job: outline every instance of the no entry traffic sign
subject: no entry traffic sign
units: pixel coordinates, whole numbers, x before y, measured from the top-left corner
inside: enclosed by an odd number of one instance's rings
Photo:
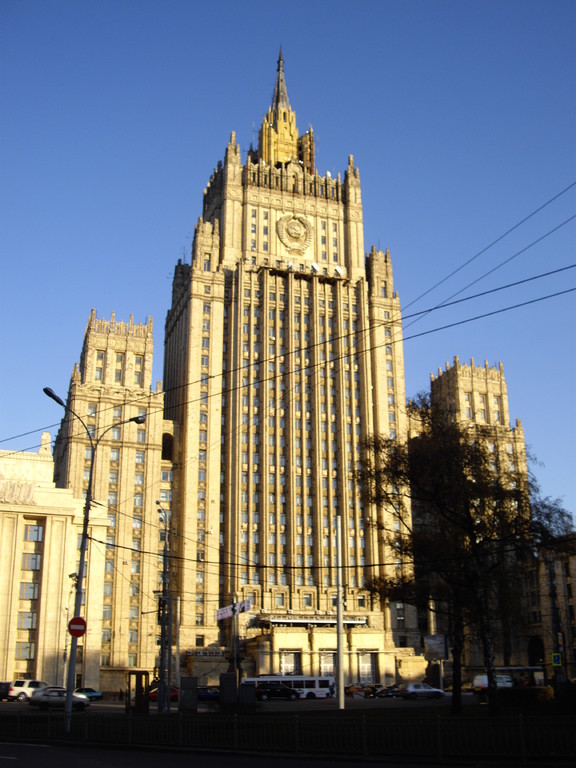
[[[69,621],[68,628],[69,633],[74,637],[80,637],[84,635],[86,631],[86,622],[84,618],[80,617],[74,617]]]

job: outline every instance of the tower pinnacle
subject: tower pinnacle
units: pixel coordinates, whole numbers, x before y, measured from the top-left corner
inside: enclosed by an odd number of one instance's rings
[[[280,47],[279,57],[277,63],[277,73],[271,107],[273,111],[277,116],[280,110],[290,110],[290,106],[287,91],[284,73],[284,63],[282,51],[282,47]]]
[[[281,46],[277,63],[277,72],[272,101],[259,132],[259,143],[257,155],[259,159],[272,166],[294,162],[301,162],[308,173],[314,173],[314,142],[312,128],[308,130],[304,136],[299,137],[296,121],[296,116],[289,103],[284,73],[284,62]]]

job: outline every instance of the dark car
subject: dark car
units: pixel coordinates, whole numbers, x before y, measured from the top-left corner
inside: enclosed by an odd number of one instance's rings
[[[76,689],[75,689],[74,693],[78,694],[82,694],[87,697],[91,701],[97,701],[102,700],[103,696],[102,692],[96,690],[90,687],[81,687]]]
[[[379,697],[381,693],[384,689],[384,686],[380,684],[367,684],[363,689],[363,693],[365,698],[374,698]]]
[[[385,687],[380,690],[375,694],[376,698],[388,698],[401,697],[402,693],[402,688],[401,684],[396,683]]]
[[[216,686],[198,686],[197,691],[197,700],[200,702],[219,702],[220,698],[220,689]]]
[[[294,700],[299,699],[299,693],[293,689],[281,683],[260,683],[256,685],[256,696],[257,700],[264,701],[271,699]]]

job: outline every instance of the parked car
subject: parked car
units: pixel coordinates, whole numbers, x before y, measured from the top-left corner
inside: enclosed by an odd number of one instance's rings
[[[220,689],[216,686],[197,686],[197,700],[200,702],[218,702],[220,699]]]
[[[345,686],[345,696],[353,697],[355,694],[360,693],[364,690],[365,684],[359,682],[357,683],[353,683]]]
[[[28,699],[28,703],[33,706],[37,706],[42,709],[61,708],[65,707],[67,689],[63,687],[57,686],[47,686],[37,690]],[[90,702],[87,696],[74,692],[72,695],[72,708],[82,710],[90,706]]]
[[[378,691],[375,695],[378,698],[387,698],[400,697],[401,693],[402,685],[397,683],[385,687]]]
[[[381,684],[373,683],[364,686],[362,690],[365,698],[372,698],[379,697],[380,693],[385,690],[384,686]]]
[[[403,698],[412,700],[420,698],[439,698],[445,695],[443,690],[436,688],[424,683],[414,683],[412,684],[408,684],[399,688],[399,693]]]
[[[83,687],[75,689],[74,693],[82,694],[87,697],[91,701],[95,701],[102,700],[103,696],[102,692],[96,690],[90,687]]]
[[[34,692],[42,688],[48,687],[48,683],[43,681],[34,679],[30,680],[20,679],[12,682],[10,685],[7,697],[9,701],[18,701],[23,702],[30,699],[30,698]]]
[[[275,683],[268,682],[256,684],[256,696],[257,700],[264,701],[271,699],[295,700],[299,698],[299,693],[295,690],[281,683]]]
[[[170,689],[170,701],[173,702],[178,701],[179,695],[179,689],[173,685]],[[149,697],[150,701],[157,702],[158,700],[158,688],[154,686],[149,692]]]

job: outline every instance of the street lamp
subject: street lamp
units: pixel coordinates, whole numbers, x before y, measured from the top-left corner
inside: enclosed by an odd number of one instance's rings
[[[159,614],[161,635],[160,640],[160,659],[158,694],[158,712],[163,713],[170,710],[171,685],[172,627],[172,597],[169,593],[169,513],[161,507],[160,501],[155,501],[158,508],[160,522],[164,525],[164,537],[162,583],[162,591],[159,597]]]
[[[48,386],[42,389],[46,395],[53,400],[79,421],[85,429],[91,448],[89,477],[84,506],[79,565],[75,589],[74,617],[78,617],[81,611],[84,574],[87,548],[90,508],[92,500],[94,467],[96,450],[102,438],[113,428],[131,422],[138,424],[143,424],[147,418],[144,414],[114,423],[102,431],[98,438],[94,439],[88,427],[82,418],[74,411]],[[66,689],[65,714],[65,732],[70,733],[71,718],[76,671],[76,661],[78,637],[72,634],[71,640]]]

